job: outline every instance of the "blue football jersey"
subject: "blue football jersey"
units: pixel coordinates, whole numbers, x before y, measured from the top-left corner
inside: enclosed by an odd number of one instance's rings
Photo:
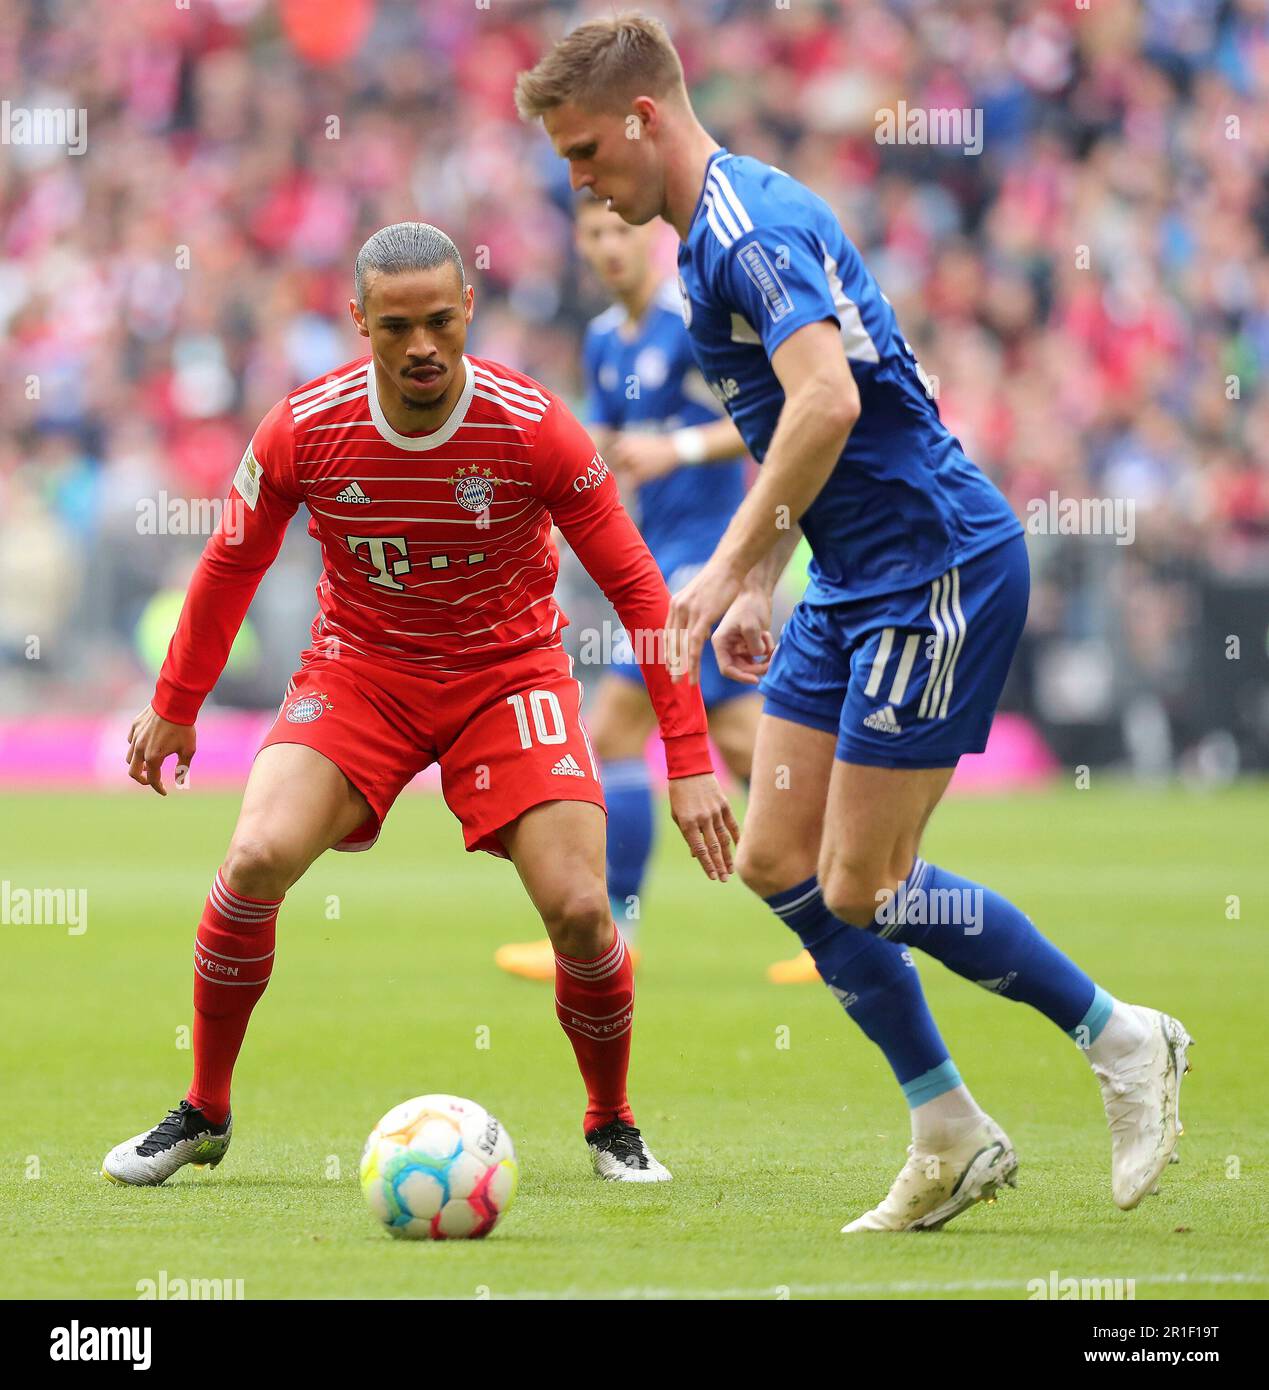
[[[723,402],[756,460],[764,459],[785,397],[769,358],[795,330],[825,319],[835,319],[861,398],[861,412],[832,475],[800,521],[813,553],[806,603],[833,604],[919,586],[1023,530],[1003,496],[966,456],[958,440],[943,425],[919,364],[898,326],[893,309],[825,201],[790,176],[756,159],[721,150],[711,158],[689,232],[679,251],[680,290],[693,353],[710,390]]]
[[[586,422],[615,430],[663,433],[716,421],[722,413],[693,361],[676,286],[671,279],[660,287],[638,325],[629,325],[624,307],[616,305],[590,322],[584,337],[583,358],[587,389]],[[639,486],[631,506],[647,545],[664,572],[709,557],[745,494],[743,455],[732,459],[681,467]]]

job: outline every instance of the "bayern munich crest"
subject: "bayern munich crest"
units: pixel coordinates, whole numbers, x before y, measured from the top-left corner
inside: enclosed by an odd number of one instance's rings
[[[295,724],[305,724],[315,721],[328,709],[332,707],[332,703],[326,695],[318,693],[301,697],[293,701],[286,707],[284,716],[287,722]]]
[[[494,487],[491,481],[483,477],[464,477],[456,480],[455,489],[455,499],[459,505],[470,512],[479,513],[487,509],[494,496]]]

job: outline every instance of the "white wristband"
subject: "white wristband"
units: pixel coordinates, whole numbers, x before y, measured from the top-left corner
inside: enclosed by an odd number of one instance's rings
[[[677,460],[681,465],[695,465],[705,461],[707,447],[703,430],[698,427],[688,427],[675,431],[671,436]]]

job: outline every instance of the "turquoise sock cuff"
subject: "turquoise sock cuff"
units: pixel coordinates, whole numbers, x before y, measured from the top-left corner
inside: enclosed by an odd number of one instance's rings
[[[950,1058],[938,1066],[903,1084],[902,1089],[910,1108],[915,1108],[961,1085],[962,1079],[954,1063]]]
[[[1091,1045],[1103,1030],[1112,1013],[1114,1002],[1114,998],[1100,986],[1095,985],[1093,999],[1083,1018],[1075,1028],[1068,1031],[1071,1038],[1083,1047]]]

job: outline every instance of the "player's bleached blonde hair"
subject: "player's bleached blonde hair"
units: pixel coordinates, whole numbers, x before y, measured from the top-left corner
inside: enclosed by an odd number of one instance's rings
[[[568,102],[590,111],[625,111],[635,96],[688,98],[682,64],[661,20],[631,12],[582,23],[546,53],[532,69],[519,73],[515,88],[515,104],[522,120],[534,121],[550,110]]]

